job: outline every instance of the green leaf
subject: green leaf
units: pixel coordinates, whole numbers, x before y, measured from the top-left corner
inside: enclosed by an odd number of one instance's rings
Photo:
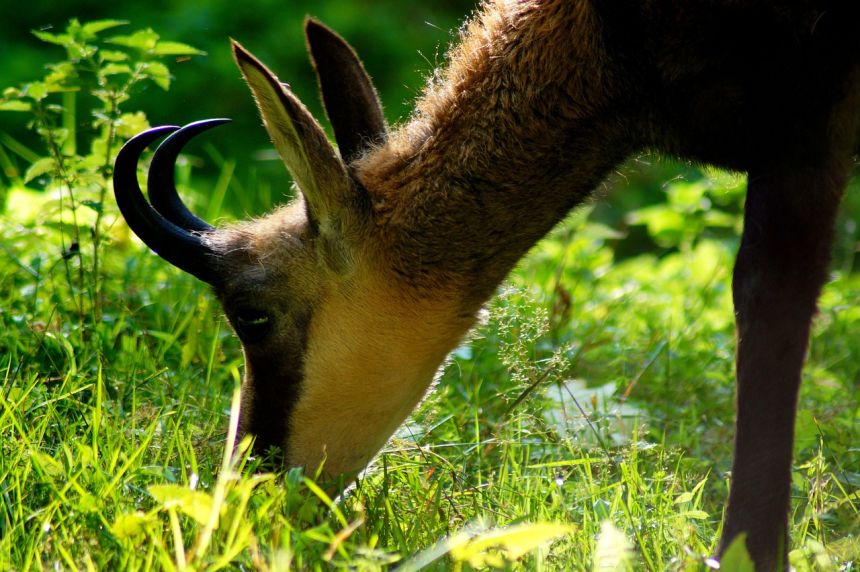
[[[111,526],[111,531],[118,539],[129,539],[137,537],[143,534],[147,525],[154,521],[153,517],[142,512],[138,511],[132,513],[119,515]]]
[[[152,485],[147,488],[150,495],[164,508],[173,508],[190,517],[199,523],[205,525],[208,521],[213,508],[213,501],[211,496],[204,492],[193,490],[183,486],[166,484],[168,485]]]
[[[24,89],[25,95],[37,101],[40,101],[45,98],[48,94],[48,89],[47,85],[43,82],[33,82],[26,85]]]
[[[742,533],[735,538],[724,553],[720,559],[720,570],[729,570],[735,572],[755,572],[755,566],[745,546],[746,534]]]
[[[61,146],[68,138],[70,133],[68,129],[58,128],[54,129],[42,128],[37,128],[37,133],[45,139],[49,141],[52,141],[56,144]]]
[[[127,61],[130,57],[124,52],[116,50],[100,50],[99,54],[103,62],[104,61],[110,62]]]
[[[170,74],[167,66],[159,62],[150,62],[141,64],[139,71],[150,79],[165,91],[169,90],[170,82]]]
[[[653,236],[669,232],[676,233],[680,232],[685,228],[686,220],[682,214],[665,205],[656,205],[636,210],[628,214],[626,218],[631,225],[644,224],[648,227],[649,233]]]
[[[62,477],[65,473],[64,468],[60,462],[46,454],[33,450],[31,453],[31,457],[35,464],[42,473],[50,477]]]
[[[503,567],[540,546],[559,537],[574,532],[573,526],[550,523],[527,523],[500,528],[476,530],[474,526],[460,531],[442,539],[432,546],[415,555],[397,569],[406,572],[416,572],[424,569],[448,553],[454,561],[467,562],[472,567],[480,568],[487,567]]]
[[[33,108],[31,103],[18,100],[11,100],[9,101],[0,101],[0,110],[5,111],[29,111]]]
[[[148,52],[154,49],[160,36],[150,28],[144,30],[140,30],[130,35],[123,35],[111,37],[106,40],[107,43],[115,44]]]
[[[103,31],[112,28],[128,24],[128,21],[115,19],[105,19],[101,20],[97,20],[85,23],[82,27],[82,31],[84,34],[94,36]]]
[[[91,57],[97,52],[97,48],[95,46],[81,42],[71,42],[66,47],[69,59],[76,62]]]
[[[136,112],[134,113],[126,113],[122,114],[116,124],[116,131],[118,136],[124,139],[128,139],[151,127],[144,112]]]
[[[535,549],[557,538],[573,532],[572,526],[550,523],[526,523],[487,531],[471,539],[465,544],[451,549],[451,556],[457,561],[468,561],[472,567],[478,567],[487,564],[498,565],[497,557],[501,557],[501,566],[506,562],[513,562]],[[497,551],[495,559],[493,553]]]
[[[207,53],[184,43],[169,41],[159,41],[152,52],[157,55],[175,55],[179,56],[184,55],[205,55]]]
[[[131,74],[132,70],[130,66],[126,64],[109,63],[101,68],[100,73],[104,76],[120,74]]]
[[[76,504],[79,511],[83,513],[91,513],[98,512],[101,507],[100,504],[99,499],[91,494],[87,493],[82,493]]]
[[[820,429],[813,413],[804,409],[797,411],[795,426],[795,447],[799,450],[804,450],[815,446],[818,442],[820,433]]]
[[[56,164],[53,158],[47,157],[46,158],[42,158],[30,165],[25,174],[24,179],[25,184],[42,175],[55,172]]]
[[[711,517],[707,512],[700,510],[692,510],[679,513],[678,516],[693,520],[705,520]]]
[[[704,195],[707,189],[706,184],[700,181],[691,182],[683,181],[676,181],[669,185],[667,192],[669,203],[678,208],[690,212],[707,208],[707,200]]]
[[[50,86],[58,87],[64,83],[75,78],[77,74],[76,67],[70,62],[64,61],[48,65],[50,72],[45,78],[46,83]]]
[[[740,219],[740,217],[716,209],[712,209],[705,212],[703,217],[706,224],[711,227],[723,227],[730,228],[736,225],[736,224]]]
[[[72,42],[72,38],[67,34],[53,34],[46,32],[35,30],[31,32],[39,39],[45,42],[63,46],[65,46]]]

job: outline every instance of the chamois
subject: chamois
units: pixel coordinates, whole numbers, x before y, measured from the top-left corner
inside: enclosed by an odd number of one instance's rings
[[[183,207],[172,181],[174,160],[187,140],[223,120],[153,128],[128,141],[116,160],[114,183],[118,206],[133,231],[162,258],[212,285],[243,345],[246,363],[241,413],[242,430],[256,436],[256,448],[279,447],[288,466],[316,467],[324,457],[327,475],[352,477],[363,468],[421,399],[442,362],[475,323],[475,315],[520,258],[629,155],[644,149],[749,173],[744,228],[733,277],[737,330],[737,423],[731,486],[719,553],[741,532],[759,570],[786,568],[790,474],[797,395],[816,299],[826,277],[836,211],[860,141],[860,3],[820,0],[798,2],[749,0],[604,2],[588,0],[486,0],[468,25],[441,75],[429,83],[410,121],[389,132],[373,83],[350,45],[320,23],[307,19],[305,34],[338,150],[287,85],[238,43],[233,43],[234,57],[259,107],[266,128],[302,196],[263,219],[213,229]],[[137,161],[147,145],[167,134],[149,168],[148,204],[136,181]]]

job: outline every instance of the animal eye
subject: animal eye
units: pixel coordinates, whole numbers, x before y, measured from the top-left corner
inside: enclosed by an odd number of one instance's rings
[[[253,343],[261,341],[266,335],[270,328],[270,318],[267,313],[257,310],[245,309],[236,313],[235,326],[237,333],[242,341],[246,343]]]

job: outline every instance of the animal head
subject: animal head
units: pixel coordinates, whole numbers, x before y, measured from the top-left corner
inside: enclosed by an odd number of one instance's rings
[[[294,202],[261,219],[215,228],[195,216],[181,203],[173,183],[173,165],[182,147],[194,136],[226,120],[201,121],[181,128],[170,126],[153,128],[128,141],[117,158],[114,181],[118,206],[133,231],[163,259],[211,284],[243,346],[246,364],[240,422],[243,430],[256,436],[256,449],[261,452],[273,445],[282,451],[285,463],[314,470],[323,462],[326,475],[350,477],[362,469],[422,397],[439,365],[463,331],[449,332],[444,300],[422,301],[405,292],[387,269],[371,195],[355,176],[349,163],[386,139],[387,129],[375,90],[356,54],[340,37],[311,19],[306,26],[308,44],[319,79],[323,100],[339,149],[333,148],[321,127],[286,85],[238,43],[233,44],[235,59],[257,103],[267,130],[301,194]],[[139,156],[149,144],[166,135],[151,161],[148,178],[148,203],[135,180]]]

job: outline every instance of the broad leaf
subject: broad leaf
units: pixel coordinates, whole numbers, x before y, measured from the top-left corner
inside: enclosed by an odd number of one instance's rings
[[[174,508],[180,512],[192,518],[200,524],[207,524],[213,507],[213,501],[210,495],[201,491],[196,491],[180,485],[151,485],[147,489],[151,496],[165,508]]]
[[[101,68],[101,74],[104,76],[120,74],[128,74],[132,73],[131,67],[129,65],[125,64],[110,63]]]
[[[40,82],[36,81],[26,85],[24,91],[27,96],[37,101],[41,101],[43,99],[48,95],[49,91],[47,86],[44,82]]]
[[[53,158],[47,157],[46,158],[42,158],[30,165],[25,174],[24,179],[24,184],[28,183],[38,177],[56,171],[56,163]]]
[[[745,539],[746,541],[746,534],[742,533],[735,538],[724,553],[720,559],[720,569],[736,572],[755,572],[755,566],[746,548]]]
[[[159,41],[152,52],[157,55],[205,55],[207,53],[184,43],[171,41]]]
[[[150,62],[139,65],[139,71],[154,82],[165,91],[169,90],[170,82],[170,74],[167,66],[159,62]]]
[[[64,46],[70,43],[73,39],[67,34],[53,34],[43,31],[33,30],[32,33],[39,39],[45,42],[54,44]]]
[[[132,513],[119,515],[110,528],[113,535],[120,539],[130,539],[142,535],[145,531],[146,526],[153,521],[153,517],[142,512],[138,511]]]
[[[107,39],[107,43],[115,44],[148,52],[154,49],[160,36],[150,28],[138,31],[128,35],[115,36]]]
[[[82,27],[82,32],[87,35],[94,36],[103,31],[112,28],[128,24],[128,21],[115,19],[106,19],[102,20],[97,20],[85,23]]]
[[[18,100],[11,100],[9,101],[0,101],[0,110],[5,111],[29,111],[33,108],[31,103]]]
[[[102,60],[103,61],[112,62],[127,61],[130,57],[124,52],[116,50],[100,50],[99,54]]]

